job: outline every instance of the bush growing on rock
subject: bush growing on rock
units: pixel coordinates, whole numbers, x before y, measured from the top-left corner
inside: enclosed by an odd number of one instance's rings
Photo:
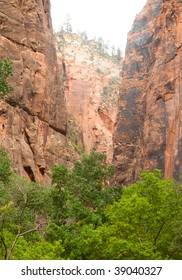
[[[7,79],[11,76],[13,72],[12,63],[9,58],[1,58],[0,61],[0,98],[4,97],[5,96],[11,91],[13,90],[13,89],[9,83],[8,84]]]

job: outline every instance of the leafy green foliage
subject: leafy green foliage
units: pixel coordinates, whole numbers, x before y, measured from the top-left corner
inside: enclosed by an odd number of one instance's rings
[[[4,149],[0,148],[0,182],[4,183],[8,183],[11,177],[12,173],[11,167],[11,163],[9,158],[6,153]]]
[[[73,169],[69,170],[63,165],[54,165],[52,173],[52,186],[48,187],[28,182],[24,179],[20,178],[12,172],[9,159],[4,150],[0,150],[0,259],[36,259],[58,259],[145,259],[182,259],[182,189],[173,179],[164,180],[159,169],[152,172],[146,171],[142,173],[139,181],[129,187],[112,186],[112,180],[114,173],[113,167],[106,164],[106,160],[104,155],[93,152],[89,155],[84,155],[80,161],[75,162]]]
[[[37,219],[41,220],[40,225],[46,221],[47,217],[47,207],[49,200],[49,193],[45,187],[35,183],[31,183],[19,177],[12,172],[11,167],[10,161],[6,153],[3,149],[0,149],[0,241],[1,239],[0,248],[1,254],[5,258],[10,258],[14,249],[14,247],[19,238],[28,232],[36,231],[38,227],[35,224],[35,220]],[[7,239],[11,231],[11,238],[13,235],[14,241]]]
[[[83,230],[77,239],[77,247],[79,247],[81,252],[85,250],[85,244],[87,244],[87,253],[84,257],[88,259],[91,256],[95,259],[169,259],[182,258],[182,253],[180,249],[176,253],[177,244],[180,244],[181,236],[178,235],[181,229],[182,213],[182,201],[181,190],[173,180],[164,180],[159,170],[152,172],[146,172],[142,173],[141,180],[130,187],[124,189],[120,200],[112,205],[108,206],[105,213],[108,220],[102,225],[96,229]]]
[[[53,191],[53,203],[56,209],[57,220],[61,219],[64,224],[67,218],[71,218],[77,220],[84,219],[92,216],[92,213],[102,215],[106,205],[106,203],[112,203],[120,194],[120,190],[110,186],[110,181],[114,175],[114,171],[113,167],[106,164],[106,159],[104,155],[93,152],[89,155],[84,155],[81,161],[76,162],[72,171],[70,171],[64,166],[60,165],[54,166],[52,174],[54,188]]]
[[[14,89],[8,84],[7,80],[10,75],[12,75],[13,72],[12,63],[9,58],[5,58],[0,60],[0,98],[4,97],[5,96],[11,91]]]
[[[11,256],[11,259],[14,260],[55,260],[53,259],[60,260],[60,256],[64,251],[64,249],[62,245],[60,240],[56,241],[52,243],[46,241],[40,234],[36,233],[29,235],[29,239],[24,236],[20,236],[18,240]],[[14,241],[14,234],[8,231],[4,231],[4,239],[8,247],[12,247],[11,246]],[[1,246],[0,248],[0,257],[2,253],[1,250]]]

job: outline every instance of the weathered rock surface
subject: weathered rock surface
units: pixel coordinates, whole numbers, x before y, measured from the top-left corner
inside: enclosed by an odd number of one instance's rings
[[[2,57],[9,56],[13,63],[14,73],[10,81],[14,89],[5,102],[1,101],[0,106],[0,145],[5,147],[13,161],[13,165],[19,174],[30,179],[45,183],[50,181],[50,169],[53,164],[64,159],[64,152],[66,145],[66,115],[65,102],[58,69],[56,51],[54,46],[50,14],[50,4],[49,0],[27,0],[25,1],[11,0],[0,1],[0,53]]]
[[[120,77],[122,65],[121,60],[116,56],[107,55],[99,51],[99,47],[98,42],[91,40],[85,40],[77,34],[62,32],[58,32],[56,35],[56,43],[58,56],[60,59],[60,66],[62,67],[64,84],[67,103],[67,108],[69,116],[68,135],[70,142],[78,151],[83,148],[88,154],[92,148],[93,149],[106,154],[108,163],[112,161],[113,153],[113,144],[112,137],[117,111],[117,103],[119,92]]]
[[[114,163],[118,169],[116,180],[127,184],[136,180],[141,170],[158,168],[162,169],[166,177],[173,176],[178,178],[182,170],[182,6],[181,1],[171,0],[148,0],[148,1],[142,12],[136,17],[132,29],[128,35],[128,39],[126,51],[126,56],[123,68],[123,75],[119,104],[119,110],[116,127],[114,135]]]

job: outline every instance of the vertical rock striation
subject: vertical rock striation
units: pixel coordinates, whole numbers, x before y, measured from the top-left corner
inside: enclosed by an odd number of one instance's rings
[[[14,166],[18,173],[23,176],[40,182],[50,182],[50,169],[53,164],[64,159],[64,150],[66,146],[66,113],[65,102],[58,70],[56,51],[54,46],[50,14],[50,4],[49,0],[5,0],[0,2],[0,52],[2,57],[8,56],[12,60],[14,72],[10,82],[14,89],[5,101],[0,101],[0,145],[6,148],[13,161]]]
[[[148,1],[142,12],[136,17],[132,29],[128,35],[128,40],[126,50],[126,55],[123,67],[123,73],[119,104],[119,110],[114,135],[114,163],[117,168],[117,180],[126,184],[136,180],[141,170],[158,168],[162,169],[166,177],[173,176],[178,178],[182,170],[182,6],[181,1],[171,0],[148,0]]]
[[[117,103],[119,92],[119,87],[121,78],[120,76],[122,65],[121,57],[104,52],[97,41],[93,40],[83,39],[80,35],[63,31],[55,34],[56,47],[63,74],[62,78],[64,83],[67,103],[67,108],[69,116],[68,129],[68,137],[69,143],[75,147],[75,149],[79,151],[82,146],[88,154],[92,148],[99,152],[106,153],[107,161],[111,163],[113,155],[113,145],[112,136],[117,113]]]

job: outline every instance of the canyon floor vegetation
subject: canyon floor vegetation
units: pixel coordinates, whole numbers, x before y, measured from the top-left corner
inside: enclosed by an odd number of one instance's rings
[[[116,259],[182,259],[182,194],[180,185],[172,179],[163,179],[162,172],[156,169],[152,172],[144,171],[137,182],[128,187],[112,185],[114,173],[114,168],[107,165],[103,154],[93,152],[89,155],[84,154],[80,161],[76,161],[72,170],[63,165],[55,165],[52,170],[52,186],[44,186],[33,182],[29,182],[17,176],[12,170],[10,160],[5,151],[1,148],[0,153],[0,259],[23,260],[67,260],[72,259],[85,260]]]

